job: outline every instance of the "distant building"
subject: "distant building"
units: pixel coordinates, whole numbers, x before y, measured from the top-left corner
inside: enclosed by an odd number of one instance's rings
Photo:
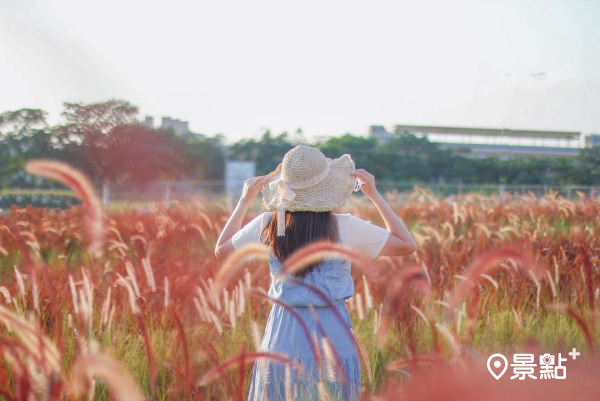
[[[600,146],[600,134],[588,134],[585,139],[585,143],[586,147],[595,147]]]
[[[161,129],[172,129],[174,133],[178,136],[186,134],[190,132],[188,126],[188,122],[168,117],[163,117],[162,122]]]
[[[236,196],[241,196],[245,180],[256,175],[256,161],[245,161],[225,160],[225,188],[227,192],[231,191]]]
[[[385,143],[394,138],[404,134],[412,134],[418,137],[427,137],[429,141],[436,143],[442,148],[451,149],[466,148],[471,151],[466,156],[475,157],[483,157],[494,156],[504,159],[522,156],[567,157],[578,156],[580,147],[582,135],[580,132],[566,131],[515,130],[502,128],[479,128],[401,125],[395,125],[390,132],[382,126],[370,126],[368,136],[377,138],[378,142]]]
[[[140,124],[148,128],[153,129],[154,127],[154,118],[150,116],[145,116],[145,119]]]
[[[169,117],[162,117],[162,123],[160,127],[154,127],[154,118],[151,116],[145,116],[145,118],[140,124],[151,129],[156,129],[154,128],[165,130],[169,129],[173,131],[175,135],[180,136],[188,134],[192,134],[190,130],[188,121],[184,121],[176,119]],[[196,137],[206,138],[206,136],[201,134],[193,134]]]
[[[393,135],[387,132],[387,131],[384,126],[377,125],[373,125],[369,127],[369,129],[368,136],[377,138],[380,141],[384,143],[388,140],[393,137]]]

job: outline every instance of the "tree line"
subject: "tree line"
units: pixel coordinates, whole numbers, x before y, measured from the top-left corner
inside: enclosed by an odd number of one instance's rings
[[[129,183],[143,184],[158,180],[223,180],[225,159],[256,161],[257,174],[265,174],[275,169],[287,151],[300,143],[319,147],[327,157],[335,158],[348,152],[355,161],[357,168],[363,168],[374,174],[378,181],[397,181],[421,183],[588,185],[600,185],[600,148],[583,148],[577,157],[565,158],[521,157],[504,160],[495,157],[470,158],[464,150],[444,149],[425,138],[404,133],[382,145],[374,138],[350,134],[307,142],[299,129],[293,136],[286,132],[276,135],[267,130],[257,139],[242,139],[228,146],[224,145],[224,136],[207,137],[191,133],[179,136],[168,130],[148,128],[139,123],[137,107],[126,101],[112,100],[96,103],[63,103],[62,122],[51,127],[47,122],[47,113],[38,109],[21,109],[0,114],[0,188],[54,187],[52,183],[41,181],[25,173],[21,167],[27,159],[46,158],[63,160],[80,169],[98,185],[104,182],[124,184]]]

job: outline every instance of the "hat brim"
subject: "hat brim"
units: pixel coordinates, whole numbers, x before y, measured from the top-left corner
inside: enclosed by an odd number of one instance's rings
[[[303,189],[295,189],[296,197],[291,201],[283,199],[286,211],[316,211],[321,212],[330,211],[344,204],[352,194],[354,187],[355,178],[351,175],[355,170],[355,164],[350,155],[346,154],[336,159],[327,158],[330,168],[329,174],[319,183],[311,187]],[[280,163],[276,169],[268,175],[270,177],[269,182],[262,188],[261,192],[263,196],[263,204],[269,210],[276,210],[278,205],[281,201],[280,193],[277,187],[271,189],[269,183],[281,178],[282,163]]]

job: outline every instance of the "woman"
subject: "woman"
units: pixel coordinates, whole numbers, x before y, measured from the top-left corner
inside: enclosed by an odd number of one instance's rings
[[[269,265],[272,279],[268,294],[275,300],[268,318],[261,346],[263,351],[283,353],[299,363],[309,376],[301,376],[294,370],[270,361],[259,361],[255,363],[248,400],[317,400],[319,392],[328,391],[332,399],[359,400],[361,383],[360,363],[351,331],[353,327],[344,300],[354,295],[354,285],[350,272],[350,262],[340,259],[328,258],[308,266],[291,277],[313,286],[327,296],[333,308],[312,291],[292,280],[273,280],[286,258],[296,250],[314,241],[327,240],[343,244],[374,258],[380,255],[391,256],[407,255],[415,251],[416,243],[403,223],[376,190],[374,176],[361,169],[355,170],[354,161],[346,154],[334,160],[325,157],[317,148],[299,145],[287,153],[276,170],[265,176],[253,177],[245,182],[242,196],[220,235],[215,248],[215,255],[223,260],[231,253],[249,242],[264,242],[272,250]],[[375,204],[385,223],[387,230],[348,214],[332,214],[332,210],[344,204],[353,191],[360,190]],[[262,189],[264,207],[275,212],[263,212],[241,229],[242,222],[249,206]],[[341,362],[345,379],[343,386],[338,373],[333,369],[336,359]],[[316,367],[315,351],[323,355],[321,366]],[[281,303],[293,308],[294,314],[283,307]],[[345,325],[337,319],[335,311],[343,318]],[[305,327],[312,338],[307,338]]]

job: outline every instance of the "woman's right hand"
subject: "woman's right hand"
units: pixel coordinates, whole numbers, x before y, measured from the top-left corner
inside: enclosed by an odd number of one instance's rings
[[[363,169],[358,169],[350,175],[358,179],[361,185],[360,186],[361,190],[369,199],[373,199],[374,196],[378,194],[375,183],[375,179],[374,176]]]
[[[267,174],[263,176],[251,177],[245,181],[242,193],[241,200],[248,202],[252,202],[258,195],[264,185],[267,184],[270,178]]]

